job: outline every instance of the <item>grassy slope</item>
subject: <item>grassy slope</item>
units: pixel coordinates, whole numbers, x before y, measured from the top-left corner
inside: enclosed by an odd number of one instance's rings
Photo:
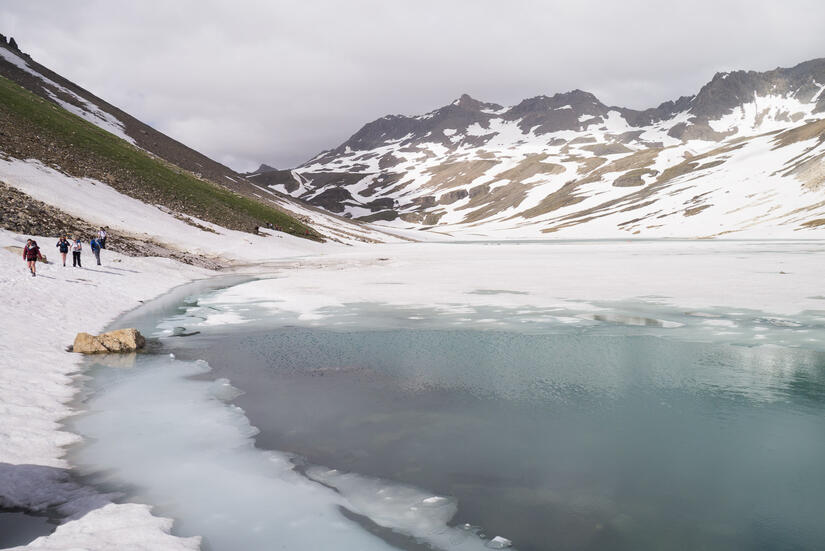
[[[7,79],[0,76],[0,112],[3,116],[4,135],[0,142],[0,149],[10,154],[20,153],[54,164],[73,176],[102,177],[95,171],[113,176],[102,179],[123,193],[144,201],[162,205],[230,228],[251,231],[254,226],[264,226],[271,223],[290,233],[315,239],[321,238],[314,230],[281,211],[198,178],[180,168],[150,156],[142,150],[75,115],[42,99]],[[61,150],[70,151],[71,163],[62,163],[37,155],[38,144],[48,143],[48,151]],[[14,151],[15,147],[25,149],[25,142],[35,142],[31,151]],[[14,143],[2,143],[10,138]]]

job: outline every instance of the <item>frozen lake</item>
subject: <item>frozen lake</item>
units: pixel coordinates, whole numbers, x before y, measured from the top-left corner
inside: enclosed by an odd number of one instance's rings
[[[822,243],[595,243],[399,247],[382,256],[349,256],[275,268],[274,278],[168,297],[129,320],[161,339],[162,353],[96,363],[90,371],[88,413],[72,421],[72,428],[89,438],[71,457],[94,482],[157,506],[158,513],[175,517],[178,534],[204,536],[207,549],[271,549],[274,541],[290,549],[484,549],[507,537],[517,549],[815,549],[825,538],[821,514],[825,507],[825,361],[823,296],[817,289]]]

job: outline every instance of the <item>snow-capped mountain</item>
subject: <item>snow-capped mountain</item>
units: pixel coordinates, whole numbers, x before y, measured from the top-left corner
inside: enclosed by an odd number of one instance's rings
[[[739,71],[716,74],[697,94],[641,111],[607,106],[592,94],[580,90],[528,99],[509,108],[463,96],[446,106],[419,116],[391,115],[369,123],[337,148],[320,154],[292,171],[275,171],[264,166],[249,179],[343,215],[399,228],[426,229],[458,235],[607,237],[627,235],[696,237],[728,234],[774,236],[812,236],[814,229],[825,225],[825,58],[767,72]]]

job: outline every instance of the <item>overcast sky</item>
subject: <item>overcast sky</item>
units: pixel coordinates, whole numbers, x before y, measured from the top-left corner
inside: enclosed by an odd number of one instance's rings
[[[694,93],[718,71],[740,69],[764,70],[825,56],[825,3],[821,0],[564,1],[496,0],[234,0],[218,1],[196,0],[1,0],[0,33],[15,37],[22,49],[43,64],[158,129],[236,169],[248,170],[263,162],[282,168],[298,165],[320,151],[337,146],[367,122],[388,114],[421,114],[446,104],[465,92],[478,99],[509,105],[528,97],[579,88],[593,92],[606,104],[642,108]]]

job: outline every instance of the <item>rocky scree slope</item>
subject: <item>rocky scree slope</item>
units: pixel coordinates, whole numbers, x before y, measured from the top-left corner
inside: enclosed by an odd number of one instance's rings
[[[527,99],[512,107],[482,102],[465,95],[446,106],[420,116],[390,115],[367,124],[340,146],[324,152],[292,171],[277,171],[264,166],[247,178],[342,215],[395,227],[484,236],[535,237],[549,234],[580,237],[652,236],[704,237],[721,235],[812,236],[825,221],[825,122],[825,59],[818,59],[766,72],[738,71],[717,74],[695,94],[645,110],[606,106],[592,94],[581,90]]]

